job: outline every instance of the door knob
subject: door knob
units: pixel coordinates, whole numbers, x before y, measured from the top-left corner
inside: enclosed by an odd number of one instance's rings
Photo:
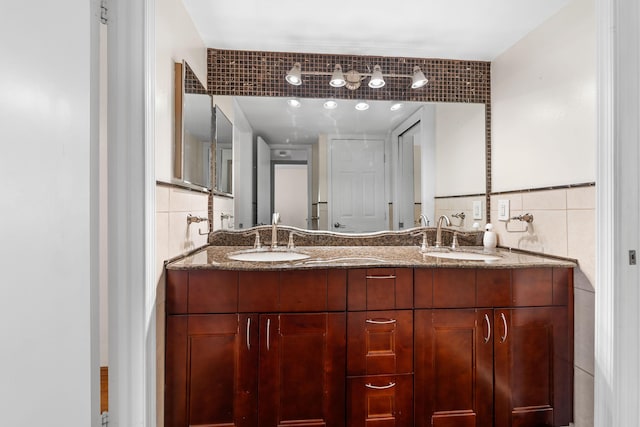
[[[335,222],[337,223],[334,223],[334,227],[337,228],[345,228],[346,226],[342,224],[338,223],[340,222]]]

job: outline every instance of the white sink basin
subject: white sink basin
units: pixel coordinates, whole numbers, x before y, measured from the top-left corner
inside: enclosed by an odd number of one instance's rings
[[[253,251],[239,252],[228,254],[227,257],[232,260],[250,262],[282,262],[302,260],[311,257],[308,255],[296,252],[284,251],[274,251],[265,250],[261,251]]]
[[[474,252],[426,252],[425,254],[432,257],[459,260],[482,261],[493,261],[498,260],[501,258],[496,255]]]

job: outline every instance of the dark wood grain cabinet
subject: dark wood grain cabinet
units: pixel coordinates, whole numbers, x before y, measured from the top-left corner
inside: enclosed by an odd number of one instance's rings
[[[457,426],[470,427],[512,427],[565,426],[572,420],[572,328],[569,323],[572,316],[572,276],[569,269],[544,269],[515,270],[439,271],[422,284],[416,282],[416,287],[424,286],[433,287],[433,308],[415,310],[415,344],[416,360],[415,377],[416,425],[439,427]],[[445,308],[453,303],[441,289],[458,286],[457,305],[474,308]]]
[[[510,269],[464,268],[372,268],[346,269],[262,271],[177,270],[167,271],[165,398],[165,426],[291,426],[347,426],[518,427],[563,426],[572,421],[573,381],[573,274],[572,268],[522,268]]]

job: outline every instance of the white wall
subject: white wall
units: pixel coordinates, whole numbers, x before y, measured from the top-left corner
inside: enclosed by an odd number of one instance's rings
[[[0,216],[0,268],[3,274],[0,304],[0,340],[3,349],[0,353],[0,426],[42,425],[59,426],[93,426],[98,419],[97,392],[98,364],[97,343],[98,333],[97,303],[92,308],[92,293],[97,292],[97,127],[91,127],[91,118],[97,119],[98,82],[91,74],[97,75],[97,50],[98,20],[91,22],[91,1],[70,0],[61,2],[37,1],[3,2],[0,8],[0,36],[5,67],[0,67],[0,136],[3,145],[0,160]]]
[[[596,102],[595,77],[596,45],[594,4],[592,0],[574,0],[557,14],[493,61],[492,66],[492,191],[515,190],[547,186],[591,182],[595,180]]]
[[[247,228],[253,226],[253,194],[254,182],[253,173],[254,151],[253,132],[248,121],[238,106],[238,108],[234,108],[234,114],[227,117],[233,117],[234,130],[233,167],[235,228]]]

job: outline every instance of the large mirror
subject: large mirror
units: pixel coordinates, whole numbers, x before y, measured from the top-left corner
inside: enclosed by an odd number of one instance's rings
[[[214,140],[214,119],[212,99],[187,63],[175,63],[175,128],[174,175],[177,180],[184,185],[204,188],[208,190],[212,188],[211,163]]]
[[[235,96],[223,102],[233,106],[234,128],[234,185],[236,228],[242,228],[270,222],[271,212],[278,211],[284,224],[305,228],[345,232],[364,232],[405,229],[424,224],[434,225],[434,218],[451,207],[449,214],[458,212],[451,200],[473,197],[482,201],[485,191],[485,104],[369,101],[367,109],[356,109],[358,101],[321,99]],[[454,220],[455,224],[469,229],[474,221],[470,214],[473,208],[470,203],[458,213],[466,212],[467,220]]]

